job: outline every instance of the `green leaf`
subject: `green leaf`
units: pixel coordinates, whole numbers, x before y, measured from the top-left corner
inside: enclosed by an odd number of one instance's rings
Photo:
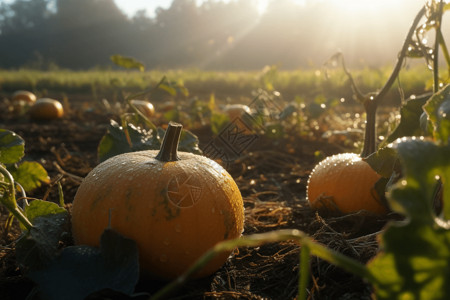
[[[446,103],[450,101],[450,85],[447,85],[431,97],[424,106],[424,108],[428,115],[429,119],[433,125],[434,129],[434,137],[439,140],[446,142],[448,141],[450,130],[450,123],[449,119],[450,109],[450,104]]]
[[[438,110],[438,118],[439,122],[438,127],[439,134],[441,138],[444,142],[448,142],[450,135],[450,97],[448,97],[440,106]]]
[[[419,136],[423,134],[422,129],[420,125],[420,118],[423,112],[423,106],[430,97],[430,95],[426,94],[407,101],[401,108],[400,113],[401,117],[400,122],[391,134],[387,138],[384,144],[390,143],[394,141],[398,138],[406,136]]]
[[[178,149],[179,151],[190,152],[196,154],[202,154],[202,152],[199,147],[199,140],[197,136],[191,132],[183,129],[181,133]]]
[[[399,182],[395,184],[388,195],[388,200],[392,209],[406,216],[405,220],[390,223],[381,235],[380,242],[381,252],[367,265],[375,279],[373,283],[377,299],[450,299],[450,269],[448,265],[450,258],[450,225],[449,221],[450,213],[450,190],[449,186],[450,178],[450,145],[437,145],[432,142],[417,138],[406,138],[394,143],[393,147],[398,153],[404,176]],[[433,209],[434,193],[436,185],[442,183],[443,190],[444,211],[441,217],[436,216]]]
[[[141,71],[142,73],[145,69],[143,63],[138,61],[133,58],[120,55],[116,54],[118,55],[112,55],[110,58],[113,63],[119,66],[123,67],[127,69],[137,69]]]
[[[159,89],[161,89],[165,91],[171,95],[172,96],[176,96],[177,92],[176,88],[169,84],[163,83],[159,85]]]
[[[42,183],[49,183],[50,180],[47,172],[42,165],[36,162],[30,162],[26,161],[19,165],[17,168],[13,167],[7,168],[11,173],[16,181],[20,183],[23,188],[28,192],[36,188],[40,187]]]
[[[27,217],[33,225],[35,220],[40,217],[44,217],[57,214],[63,214],[67,212],[64,208],[53,202],[36,199],[36,200],[31,201],[29,205],[25,206],[24,211],[25,216]],[[25,228],[21,226],[24,231]]]
[[[126,132],[116,121],[112,120],[108,129],[108,131],[101,140],[98,147],[98,157],[100,162],[104,161],[109,158],[119,154],[130,152],[145,150],[152,150],[159,149],[160,145],[159,139],[155,131],[151,130],[147,131],[136,127],[132,124],[128,123],[127,125]],[[130,139],[130,143],[127,138],[127,134]]]
[[[138,151],[149,150],[159,150],[161,145],[161,140],[165,132],[161,127],[156,130],[146,130],[136,127],[132,124],[128,122],[126,131],[115,121],[111,120],[111,124],[108,128],[108,132],[102,139],[98,147],[98,157],[100,162],[104,161],[109,158],[119,154]],[[202,153],[199,147],[199,140],[191,131],[183,130],[180,137],[179,150],[198,154]],[[128,133],[129,140],[126,138]]]
[[[13,132],[5,129],[0,129],[0,163],[7,164],[13,164],[19,161],[24,156],[24,152],[25,142],[22,138]]]
[[[108,289],[114,290],[128,295],[132,293],[139,278],[139,271],[138,250],[136,244],[133,240],[125,238],[110,229],[106,229],[101,237],[100,245],[100,249],[84,245],[67,247],[62,250],[61,254],[44,269],[37,270],[30,272],[29,277],[37,283],[39,293],[42,299],[55,300],[63,299],[72,300],[84,299],[89,295],[97,291]]]
[[[220,131],[230,122],[229,118],[226,114],[213,112],[211,116],[211,120],[210,121],[212,133],[215,135],[219,134]]]
[[[43,268],[52,261],[59,252],[60,242],[64,232],[68,232],[68,213],[64,209],[64,212],[56,213],[51,213],[44,215],[37,216],[38,213],[32,212],[36,215],[33,220],[33,227],[19,239],[16,245],[16,256],[18,261],[23,268],[28,271],[37,270]],[[41,210],[38,214],[42,214]]]
[[[398,157],[397,152],[393,149],[389,147],[385,147],[380,149],[374,153],[363,159],[377,172],[377,173],[386,178],[390,177],[393,171],[398,169]]]

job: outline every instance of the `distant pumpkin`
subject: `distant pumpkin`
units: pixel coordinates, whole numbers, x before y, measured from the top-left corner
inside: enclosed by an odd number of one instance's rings
[[[224,111],[228,116],[230,120],[233,120],[239,117],[243,117],[241,116],[246,113],[248,114],[251,114],[251,110],[247,105],[239,104],[229,104],[225,106]]]
[[[148,118],[151,118],[155,113],[155,109],[152,103],[149,102],[144,100],[138,100],[134,99],[130,101],[132,105],[133,105],[143,114]]]
[[[218,242],[239,237],[243,231],[244,221],[243,201],[238,187],[227,171],[214,161],[202,156],[184,152],[176,152],[181,131],[181,125],[170,123],[159,152],[153,150],[127,153],[115,156],[98,165],[86,177],[80,186],[73,201],[72,220],[73,237],[76,243],[98,246],[101,234],[108,226],[123,235],[136,241],[139,250],[140,264],[143,272],[162,279],[174,279],[187,270],[197,259]],[[224,264],[231,253],[225,252],[215,258],[194,276],[201,277],[212,274]]]
[[[49,98],[40,98],[31,106],[28,112],[31,119],[38,120],[51,120],[61,118],[64,114],[64,110],[62,104],[57,100]]]
[[[11,101],[12,108],[13,112],[17,113],[21,113],[25,111],[29,107],[35,103],[37,98],[35,94],[31,92],[23,90],[18,90],[12,94]]]

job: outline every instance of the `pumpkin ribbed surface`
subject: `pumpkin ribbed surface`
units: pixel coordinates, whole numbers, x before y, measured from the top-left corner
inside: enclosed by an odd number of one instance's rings
[[[137,242],[142,270],[160,278],[171,279],[181,274],[204,253],[218,242],[238,237],[242,234],[244,221],[243,201],[239,189],[228,172],[215,162],[205,157],[183,152],[177,153],[180,160],[164,162],[154,158],[159,151],[142,151],[118,155],[100,164],[89,173],[77,191],[73,204],[72,219],[73,235],[76,243],[98,246],[101,234],[109,224],[112,229]],[[223,265],[230,253],[223,253],[201,270],[195,277],[205,276],[214,272]]]
[[[319,209],[338,210],[343,213],[355,212],[361,210],[365,210],[379,214],[386,213],[386,208],[381,202],[378,194],[375,190],[375,184],[381,177],[364,161],[357,154],[349,153],[344,153],[331,156],[319,163],[313,170],[309,178],[307,188],[307,197],[311,207],[315,209]]]

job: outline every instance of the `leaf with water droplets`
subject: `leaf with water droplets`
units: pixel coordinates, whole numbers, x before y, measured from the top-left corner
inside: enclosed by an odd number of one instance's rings
[[[434,128],[434,137],[442,142],[447,143],[450,136],[450,85],[447,85],[442,89],[431,97],[424,106],[424,108]]]
[[[394,141],[398,138],[406,136],[419,136],[423,134],[420,124],[420,117],[423,112],[423,106],[430,97],[432,95],[426,94],[408,100],[401,108],[400,113],[401,117],[400,122],[391,134],[387,138],[383,144],[385,145]]]
[[[160,145],[160,141],[157,133],[153,130],[146,131],[137,127],[130,123],[128,123],[126,129],[121,126],[115,121],[112,119],[108,128],[108,132],[104,135],[98,146],[98,157],[100,162],[104,161],[109,158],[119,154],[130,152],[145,150],[152,150],[159,149]]]
[[[5,129],[0,129],[0,163],[5,164],[13,164],[19,161],[24,155],[24,149],[25,141],[19,136],[13,132]]]
[[[437,145],[431,141],[414,138],[406,138],[397,142],[392,146],[398,153],[402,168],[403,178],[394,185],[388,194],[388,198],[391,208],[397,212],[406,216],[405,220],[390,223],[380,237],[380,243],[381,251],[368,265],[373,277],[373,282],[377,299],[450,299],[450,270],[447,265],[450,260],[450,221],[450,159],[450,145]],[[438,200],[443,202],[444,211],[441,216],[437,216],[434,211],[433,204],[436,186],[441,185],[443,189],[442,198]]]
[[[48,263],[52,261],[59,251],[60,241],[63,237],[64,232],[68,232],[69,230],[67,225],[68,221],[68,212],[50,209],[54,212],[45,213],[42,207],[38,208],[34,207],[35,205],[29,211],[30,216],[33,220],[33,227],[22,236],[18,241],[16,245],[16,256],[19,263],[24,269],[29,271],[39,269],[45,267]],[[40,200],[36,200],[32,202],[36,202]]]
[[[100,249],[84,245],[66,247],[62,250],[61,254],[57,257],[43,269],[35,270],[29,274],[30,278],[37,283],[40,296],[44,299],[53,300],[57,300],[61,299],[72,300],[84,299],[89,295],[95,292],[107,289],[116,291],[129,295],[133,292],[135,286],[139,278],[139,269],[138,252],[136,244],[133,240],[124,237],[110,229],[106,229],[101,236]]]

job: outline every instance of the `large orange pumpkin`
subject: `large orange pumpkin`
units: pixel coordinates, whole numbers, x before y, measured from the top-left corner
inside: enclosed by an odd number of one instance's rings
[[[181,274],[203,254],[218,242],[239,237],[243,232],[244,216],[243,201],[238,187],[227,171],[214,161],[199,155],[177,151],[181,125],[170,123],[160,151],[145,151],[128,153],[115,156],[100,164],[89,173],[80,186],[73,201],[72,221],[73,235],[76,243],[98,246],[101,234],[108,226],[125,236],[133,239],[137,242],[142,272],[164,279],[173,279]],[[210,275],[222,266],[231,254],[227,252],[218,256],[195,275],[199,277]]]
[[[337,210],[343,213],[349,213],[364,210],[379,214],[387,213],[387,209],[382,203],[378,194],[375,189],[375,183],[382,177],[374,171],[367,162],[363,161],[359,155],[352,153],[344,153],[331,156],[320,162],[313,170],[308,180],[307,189],[307,197],[311,207],[315,209]]]

